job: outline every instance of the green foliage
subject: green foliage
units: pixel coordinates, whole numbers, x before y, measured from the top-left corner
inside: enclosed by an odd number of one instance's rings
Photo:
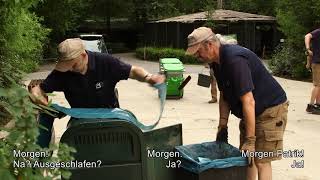
[[[215,8],[216,4],[212,2],[214,1],[209,1],[208,3],[207,1],[207,4],[205,8],[207,21],[206,22],[204,25],[204,26],[209,27],[212,29],[216,28],[215,27],[215,23],[213,19],[213,15],[215,11]]]
[[[88,8],[88,2],[84,0],[41,0],[36,7],[33,8],[33,10],[38,16],[43,18],[42,24],[47,28],[51,29],[49,36],[49,41],[46,42],[45,47],[45,57],[56,57],[56,47],[58,43],[65,39],[68,32],[75,31],[79,26],[83,19],[83,18],[87,16]]]
[[[162,18],[174,16],[179,14],[179,12],[177,8],[175,7],[175,3],[171,0],[165,0],[163,1],[151,1],[151,2],[147,8],[147,15],[148,19],[160,19]]]
[[[51,152],[57,151],[57,146],[52,146],[48,149],[41,149],[36,143],[36,138],[38,135],[38,126],[36,120],[36,107],[30,101],[28,92],[23,88],[14,84],[7,88],[0,88],[0,117],[1,121],[5,121],[5,118],[15,122],[15,127],[11,128],[1,128],[9,134],[5,138],[0,140],[0,179],[4,179],[8,180],[12,179],[51,179],[59,177],[61,174],[67,177],[71,174],[67,170],[63,169],[39,168],[30,168],[29,165],[35,162],[64,162],[72,160],[70,153],[75,150],[64,145],[60,145],[59,150],[56,156],[50,156]],[[13,152],[14,150],[26,152],[45,152],[50,157],[38,157],[34,158],[26,157],[14,157]],[[14,166],[14,162],[19,162],[17,161],[27,163],[25,168]]]
[[[0,87],[5,87],[9,84],[5,76],[13,78],[16,82],[21,79],[20,78],[21,71],[30,72],[36,68],[39,60],[42,59],[42,46],[46,39],[46,35],[48,34],[49,30],[42,27],[39,22],[42,21],[32,13],[30,13],[28,9],[37,4],[37,0],[20,1],[2,1],[0,7],[0,14],[1,12],[0,21]]]
[[[293,78],[305,78],[309,76],[310,74],[305,67],[306,60],[306,56],[302,54],[298,51],[295,51],[293,47],[290,46],[290,44],[286,43],[282,46],[280,46],[276,48],[275,52],[272,56],[272,58],[270,62],[269,63],[269,67],[273,73],[274,74],[280,76],[288,77]]]
[[[286,37],[285,41],[286,43],[284,47],[280,50],[273,56],[274,64],[284,64],[278,61],[285,61],[286,65],[289,69],[287,70],[281,69],[285,67],[281,66],[276,68],[275,73],[282,74],[284,70],[288,72],[284,73],[291,77],[296,78],[305,78],[311,74],[305,69],[306,58],[304,54],[304,36],[316,28],[318,28],[319,19],[320,15],[320,2],[317,0],[306,1],[300,0],[279,0],[276,4],[276,15],[280,30]]]
[[[225,5],[226,8],[224,9],[229,9],[239,11],[257,14],[268,15],[274,16],[275,14],[275,6],[277,1],[275,0],[267,0],[269,1],[261,0],[232,0]]]
[[[147,48],[137,48],[136,51],[136,56],[141,59],[145,59],[151,61],[159,61],[160,58],[177,58],[185,64],[197,64],[199,63],[195,57],[187,55],[185,55],[185,51],[181,49],[163,48],[145,47]]]

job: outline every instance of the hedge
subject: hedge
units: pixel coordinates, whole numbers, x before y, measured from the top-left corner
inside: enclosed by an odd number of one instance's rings
[[[185,55],[185,51],[183,49],[163,48],[149,47],[145,47],[147,48],[137,48],[135,52],[136,52],[136,57],[140,59],[144,59],[150,61],[159,61],[159,59],[164,58],[177,58],[185,64],[202,64],[194,57],[189,55]],[[144,55],[144,49],[145,51],[145,58]]]

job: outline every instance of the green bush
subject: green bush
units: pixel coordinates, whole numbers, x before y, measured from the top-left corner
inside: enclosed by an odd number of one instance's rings
[[[303,78],[307,78],[310,74],[305,67],[306,61],[306,57],[303,52],[299,51],[295,51],[296,48],[291,47],[289,44],[283,44],[282,46],[278,46],[275,51],[270,62],[269,63],[269,67],[273,73],[275,75],[293,78],[299,79]]]
[[[60,168],[32,168],[35,162],[48,163],[59,162],[68,162],[73,159],[71,153],[76,151],[74,149],[62,144],[59,145],[59,150],[57,155],[51,156],[49,154],[58,150],[58,146],[53,145],[49,148],[40,148],[36,143],[38,132],[38,125],[36,119],[36,106],[32,104],[29,98],[29,95],[26,89],[22,88],[14,83],[13,82],[9,88],[0,88],[0,115],[1,125],[3,121],[8,122],[8,119],[14,122],[15,126],[10,128],[1,128],[2,132],[6,131],[8,135],[0,140],[0,179],[6,180],[25,179],[45,180],[56,179],[61,175],[67,179],[71,174],[68,170]],[[14,157],[13,150],[27,152],[45,152],[50,157]],[[16,163],[20,164],[19,168]]]
[[[17,82],[21,79],[19,75],[21,71],[30,72],[37,68],[39,60],[42,59],[42,55],[43,45],[47,40],[47,35],[49,32],[49,30],[45,28],[39,23],[42,20],[28,10],[37,3],[37,0],[30,0],[28,1],[4,1],[0,7],[1,16],[0,17],[0,87],[7,87],[9,83],[8,78],[7,80],[5,76],[13,78]]]
[[[194,57],[189,55],[185,55],[185,51],[181,49],[163,48],[147,47],[145,48],[137,48],[136,51],[136,56],[141,59],[145,59],[151,61],[159,61],[160,58],[177,58],[185,64],[199,64],[200,62]]]

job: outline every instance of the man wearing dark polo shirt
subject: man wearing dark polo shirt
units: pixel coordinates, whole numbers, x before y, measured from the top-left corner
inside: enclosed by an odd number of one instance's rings
[[[308,33],[305,37],[305,45],[306,49],[307,61],[306,67],[307,69],[312,68],[313,85],[313,89],[312,90],[309,104],[307,106],[306,111],[310,113],[319,114],[320,114],[320,28]]]
[[[213,69],[218,85],[220,91],[219,110],[220,113],[217,137],[217,142],[228,142],[228,137],[227,124],[230,112],[241,119],[239,126],[240,130],[240,149],[248,155],[252,155],[248,159],[250,165],[248,169],[248,180],[255,180],[258,172],[258,180],[268,180],[272,179],[272,174],[271,161],[281,159],[277,153],[283,149],[283,135],[287,121],[288,104],[286,94],[279,84],[268,72],[257,55],[245,48],[237,45],[225,44],[221,44],[219,40],[213,32],[209,28],[201,27],[194,30],[188,37],[188,46],[187,53],[196,57],[201,61],[210,64],[210,68]],[[268,156],[260,157],[255,157],[253,152],[267,152]]]
[[[67,39],[58,45],[58,62],[55,68],[41,84],[32,88],[30,92],[34,95],[31,99],[36,103],[44,105],[48,105],[48,102],[45,93],[50,93],[54,91],[59,91],[64,92],[65,97],[72,108],[114,108],[119,107],[118,101],[114,90],[117,83],[121,80],[125,80],[129,78],[148,83],[151,85],[164,82],[165,78],[161,75],[153,75],[149,73],[141,67],[133,66],[129,65],[110,55],[102,53],[86,51],[83,43],[78,37],[73,39]],[[39,135],[40,146],[47,147],[51,137],[51,130],[53,122],[53,118],[47,115],[41,114],[40,123],[46,127],[50,132],[44,130],[40,130],[40,137]]]

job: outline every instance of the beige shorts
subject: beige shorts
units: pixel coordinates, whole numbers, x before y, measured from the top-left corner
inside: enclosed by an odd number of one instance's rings
[[[255,133],[256,137],[255,152],[267,152],[268,155],[264,157],[255,157],[255,162],[268,162],[281,159],[282,157],[278,155],[278,151],[283,149],[283,136],[286,126],[287,122],[287,118],[288,108],[289,103],[287,102],[281,104],[267,109],[260,115],[256,119],[256,127]],[[241,120],[239,125],[240,133],[240,149],[244,143],[245,133],[245,124],[244,120]]]
[[[318,63],[313,63],[312,66],[312,70],[313,82],[314,86],[320,86],[320,64]]]

